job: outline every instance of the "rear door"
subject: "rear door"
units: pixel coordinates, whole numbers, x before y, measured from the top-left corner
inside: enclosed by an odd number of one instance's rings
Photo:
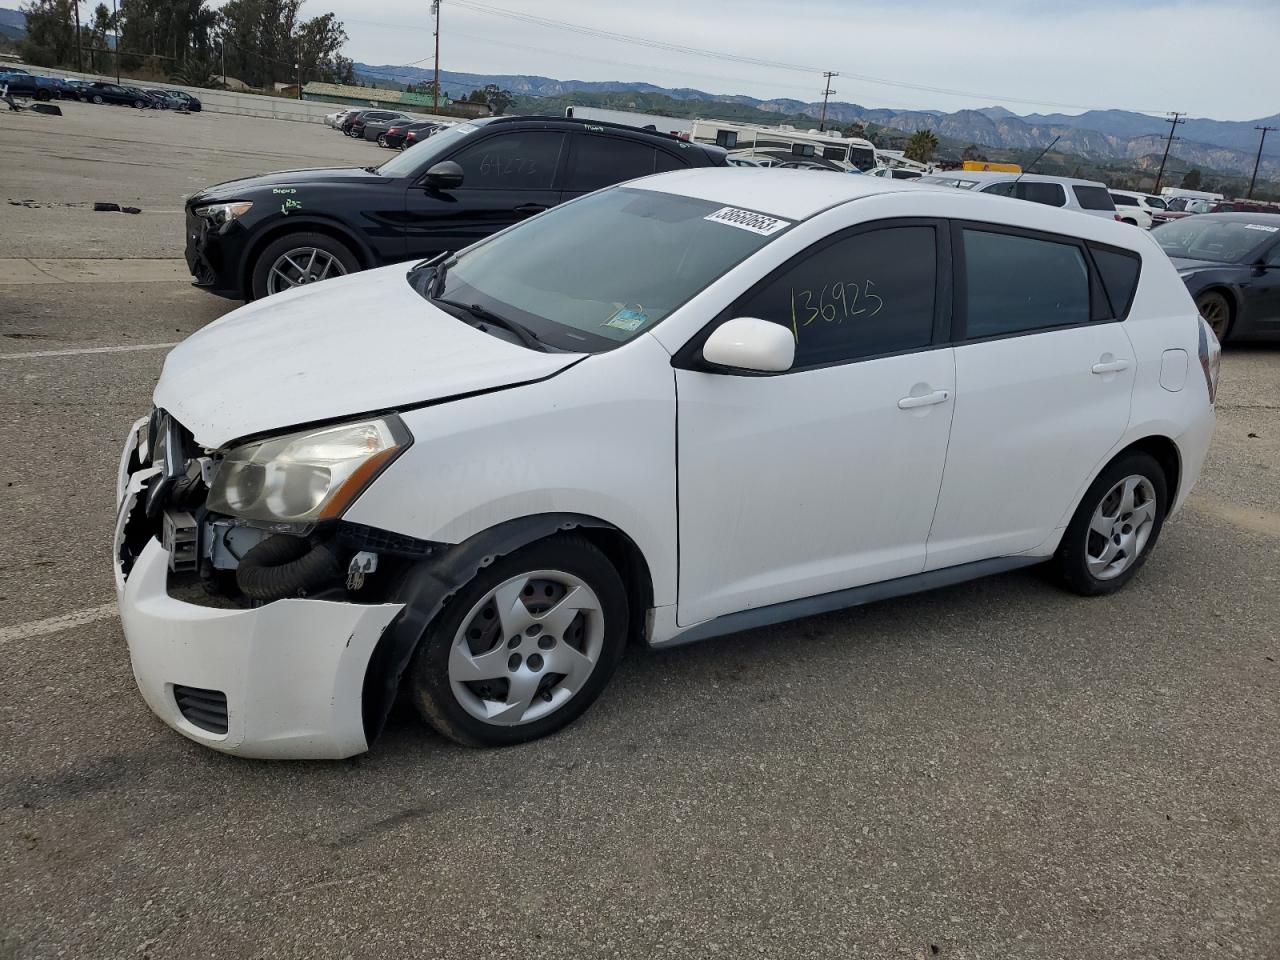
[[[1121,321],[1128,303],[1112,308],[1084,244],[1071,238],[985,224],[954,224],[952,238],[956,267],[956,406],[942,488],[929,540],[927,569],[1031,551],[1049,539],[1072,509],[1085,481],[1122,437],[1128,425],[1137,358]],[[1136,266],[1129,279],[1136,284]]]
[[[564,132],[544,129],[504,130],[476,140],[468,140],[448,159],[462,166],[463,182],[457,189],[443,190],[428,185],[422,180],[408,186],[405,199],[405,234],[407,259],[428,256],[441,251],[456,251],[517,222],[553,206],[560,202],[559,173],[564,157]]]

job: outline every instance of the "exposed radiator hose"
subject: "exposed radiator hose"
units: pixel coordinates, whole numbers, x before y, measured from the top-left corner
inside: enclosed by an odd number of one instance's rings
[[[264,539],[247,551],[236,569],[236,581],[240,589],[253,600],[270,601],[296,596],[341,579],[343,570],[332,549],[327,544],[313,545],[306,539],[285,534],[277,534]]]

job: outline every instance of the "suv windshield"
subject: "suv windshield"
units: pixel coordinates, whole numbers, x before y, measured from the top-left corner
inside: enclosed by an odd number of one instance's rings
[[[614,187],[571,201],[471,248],[447,265],[440,289],[432,280],[436,267],[423,264],[409,274],[409,282],[424,295],[493,314],[526,329],[550,347],[578,352],[604,352],[654,327],[671,312],[789,227],[787,221],[705,200],[647,190]]]
[[[425,171],[427,167],[459,145],[466,137],[478,131],[481,126],[473,123],[462,123],[441,131],[420,142],[377,167],[376,172],[383,176],[396,178],[416,175]]]
[[[1169,256],[1173,257],[1225,263],[1241,262],[1251,250],[1280,233],[1280,226],[1267,224],[1220,220],[1210,220],[1194,217],[1166,223],[1153,230],[1152,235]]]

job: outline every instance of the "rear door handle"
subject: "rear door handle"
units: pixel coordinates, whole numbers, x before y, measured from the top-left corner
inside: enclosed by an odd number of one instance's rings
[[[530,215],[542,212],[548,209],[548,206],[535,203],[527,203],[515,207],[513,212]]]
[[[949,398],[949,391],[940,390],[920,396],[909,396],[901,399],[896,403],[899,409],[905,410],[943,403]]]
[[[1130,365],[1130,361],[1126,359],[1116,359],[1108,361],[1102,361],[1094,364],[1091,369],[1093,374],[1102,374],[1118,372],[1126,370]]]

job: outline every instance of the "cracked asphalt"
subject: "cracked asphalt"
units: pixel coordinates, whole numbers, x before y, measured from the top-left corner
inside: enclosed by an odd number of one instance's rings
[[[118,621],[109,616],[30,637],[25,626],[112,602],[108,547],[116,460],[128,424],[146,410],[164,349],[86,354],[59,351],[175,342],[234,306],[142,268],[121,283],[0,270],[0,654],[5,670],[0,723],[0,958],[523,958],[607,957],[1280,958],[1280,346],[1227,348],[1215,444],[1188,509],[1166,527],[1155,555],[1125,592],[1093,601],[1067,595],[1030,570],[660,653],[632,649],[600,703],[564,734],[519,748],[476,752],[441,741],[401,709],[371,754],[341,763],[268,763],[227,758],[189,743],[152,717],[135,690]],[[180,256],[182,195],[215,180],[290,166],[376,162],[381,152],[320,127],[220,116],[178,117],[70,104],[62,120],[0,113],[0,258],[171,259]],[[91,212],[95,199],[141,205],[141,216]]]

